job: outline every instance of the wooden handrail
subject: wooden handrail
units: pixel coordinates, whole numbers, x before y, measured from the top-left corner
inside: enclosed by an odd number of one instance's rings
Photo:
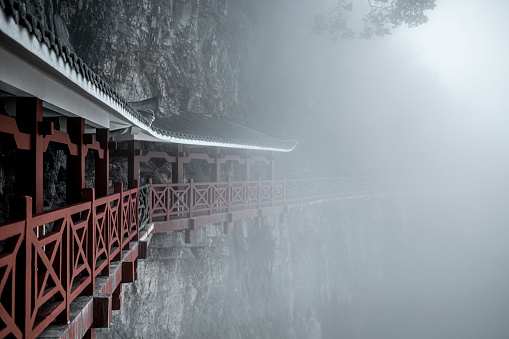
[[[95,279],[100,274],[109,274],[110,262],[121,258],[122,245],[127,248],[132,240],[138,239],[139,225],[137,209],[138,187],[125,192],[119,191],[109,196],[94,199],[94,189],[84,189],[84,202],[33,215],[31,210],[32,198],[26,197],[16,204],[18,221],[0,224],[0,240],[5,240],[0,257],[0,267],[6,267],[0,283],[0,295],[7,293],[12,297],[0,299],[0,306],[7,312],[0,312],[0,319],[6,326],[0,330],[0,337],[8,336],[34,338],[55,320],[65,323],[69,321],[70,304],[80,295],[90,295],[94,293]],[[37,233],[36,229],[44,228],[46,232]],[[123,243],[120,230],[123,221]],[[124,198],[129,204],[125,206],[121,205]],[[26,286],[23,291],[20,286]],[[123,185],[116,185],[117,189]],[[26,259],[20,261],[21,256]]]

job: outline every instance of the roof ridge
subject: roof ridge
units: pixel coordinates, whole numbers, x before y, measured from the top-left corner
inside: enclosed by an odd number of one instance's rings
[[[156,119],[151,127],[155,131],[169,137],[181,138],[199,140],[212,143],[217,142],[232,146],[234,145],[255,146],[265,149],[284,151],[290,151],[294,149],[299,142],[295,140],[283,140],[275,137],[269,136],[261,132],[235,122],[229,119],[223,117],[207,116],[195,113],[181,115],[172,115],[161,117]]]

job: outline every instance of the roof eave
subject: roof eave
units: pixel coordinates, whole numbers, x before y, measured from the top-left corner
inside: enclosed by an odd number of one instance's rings
[[[105,92],[98,85],[104,86],[103,80],[97,85],[86,78],[76,70],[79,66],[72,67],[62,59],[62,50],[59,56],[54,49],[50,49],[44,42],[38,41],[35,35],[29,33],[27,29],[16,23],[12,17],[7,15],[4,10],[0,10],[0,43],[13,48],[18,55],[37,68],[41,68],[41,65],[45,65],[44,69],[60,81],[71,82],[73,86],[86,93],[89,98],[92,97],[95,102],[105,107],[109,114],[115,116],[146,130],[150,129],[149,125],[139,119],[124,107],[124,103]],[[20,88],[18,89],[46,101],[53,105],[60,107],[59,103],[52,99],[46,98],[44,88],[38,92],[32,88]],[[77,113],[70,111],[69,113]]]
[[[187,145],[202,146],[214,146],[228,148],[267,151],[282,152],[284,153],[291,152],[298,144],[297,140],[290,147],[275,147],[254,145],[231,142],[210,141],[188,138],[180,138],[171,136],[167,136],[151,129],[147,131],[144,130],[139,133],[126,135],[115,137],[115,141],[130,140],[151,141],[183,144]]]
[[[26,28],[16,22],[13,17],[8,15],[4,10],[0,10],[0,44],[13,60],[16,54],[21,60],[20,64],[29,66],[32,76],[39,76],[39,80],[45,83],[50,80],[56,84],[55,88],[66,88],[75,98],[69,99],[63,95],[50,95],[44,86],[36,86],[32,83],[20,81],[14,86],[21,92],[37,97],[51,105],[62,110],[72,116],[78,114],[98,126],[110,128],[112,120],[117,123],[123,121],[139,128],[145,133],[158,141],[202,146],[213,146],[243,149],[283,152],[290,152],[297,146],[298,142],[290,142],[288,147],[263,146],[246,143],[238,143],[234,141],[210,141],[190,138],[181,138],[160,133],[151,126],[151,121],[145,122],[132,113],[137,111],[123,98],[94,73],[76,55],[53,44],[49,45],[29,32]],[[80,112],[76,111],[75,99],[80,99],[84,104]],[[95,110],[86,102],[93,102],[93,108],[98,108],[94,115],[86,115]],[[15,78],[16,74],[10,72],[11,78]],[[100,112],[109,115],[106,119]],[[69,61],[71,54],[74,61]],[[5,74],[9,72],[5,69]]]

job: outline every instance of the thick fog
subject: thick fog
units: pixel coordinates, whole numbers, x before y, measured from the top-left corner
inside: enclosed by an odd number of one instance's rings
[[[265,15],[270,18],[266,29],[270,38],[262,59],[257,84],[256,114],[251,117],[253,124],[273,135],[300,140],[300,144],[290,157],[287,173],[301,178],[328,175],[436,178],[441,192],[418,200],[410,222],[376,231],[380,246],[379,259],[384,269],[383,283],[365,291],[364,309],[370,314],[362,323],[368,338],[505,338],[509,337],[509,271],[507,263],[509,256],[509,187],[508,182],[509,156],[509,106],[507,98],[509,87],[509,24],[506,19],[509,4],[503,1],[439,0],[434,11],[429,13],[429,22],[417,28],[399,27],[392,35],[381,38],[332,41],[328,35],[318,36],[310,32],[314,15],[329,8],[331,1],[287,0],[274,3]]]
[[[348,175],[378,175],[419,174],[456,175],[460,172],[471,174],[493,174],[509,163],[504,147],[508,140],[505,132],[509,123],[505,94],[509,84],[507,58],[509,51],[507,46],[509,25],[503,16],[505,5],[504,1],[439,1],[435,10],[429,13],[429,22],[421,27],[410,29],[403,27],[395,30],[391,36],[366,40],[331,41],[330,37],[312,35],[313,15],[325,9],[331,4],[326,1],[322,4],[313,1],[302,0],[298,1],[278,1],[278,8],[268,12],[272,26],[266,27],[272,39],[267,46],[258,81],[260,92],[256,102],[259,106],[254,121],[260,117],[271,120],[272,134],[300,139],[300,153],[307,157],[311,154],[328,156],[325,165]]]

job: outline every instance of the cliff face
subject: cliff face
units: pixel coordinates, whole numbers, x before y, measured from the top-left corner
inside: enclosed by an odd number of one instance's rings
[[[48,24],[62,38],[69,41],[76,53],[100,75],[130,101],[142,100],[155,96],[159,97],[159,115],[191,112],[223,116],[239,121],[244,120],[250,98],[250,90],[254,75],[253,66],[260,40],[259,18],[261,2],[222,0],[155,0],[131,1],[67,0],[53,1],[45,0],[44,9]]]
[[[34,0],[23,2],[26,10],[34,15],[49,30],[70,47],[95,71],[129,101],[136,101],[154,97],[159,97],[158,116],[191,112],[225,117],[238,122],[245,122],[251,99],[255,69],[264,30],[260,18],[265,1],[235,0],[168,0],[119,1],[80,0]],[[65,205],[65,183],[66,162],[64,152],[50,148],[45,157],[44,183],[45,211]],[[14,171],[14,155],[9,138],[1,138],[0,150],[0,221],[8,220],[8,210],[9,198],[13,195]],[[112,177],[120,181],[126,175],[122,163],[112,163]],[[13,106],[9,99],[0,98],[0,114],[12,114]]]
[[[220,226],[212,225],[200,230],[195,245],[184,245],[181,233],[157,235],[149,248],[150,258],[139,262],[139,280],[123,289],[122,310],[114,312],[111,328],[95,332],[98,338],[455,338],[479,338],[488,332],[492,338],[504,338],[509,328],[507,321],[509,294],[506,287],[509,280],[509,269],[503,263],[508,254],[507,244],[509,216],[505,213],[509,197],[506,190],[499,190],[496,202],[470,194],[459,197],[458,193],[401,196],[327,203],[290,210],[284,223],[277,218],[265,218],[260,229],[250,220],[237,223],[231,235],[222,235]]]
[[[98,338],[348,338],[364,337],[362,323],[366,316],[366,301],[383,272],[377,261],[377,231],[389,221],[386,213],[393,213],[404,219],[401,206],[391,200],[338,202],[300,209],[292,209],[283,222],[277,217],[264,218],[261,229],[251,220],[236,222],[231,235],[223,235],[221,226],[211,225],[200,230],[193,245],[184,245],[182,233],[156,234],[149,248],[149,260],[139,261],[137,282],[124,286],[122,293],[122,310],[114,312],[111,328],[95,332]]]

